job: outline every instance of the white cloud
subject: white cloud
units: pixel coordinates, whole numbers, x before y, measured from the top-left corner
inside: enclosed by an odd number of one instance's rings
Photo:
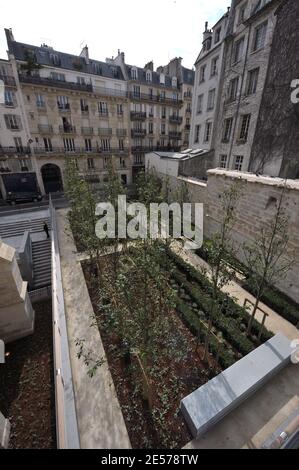
[[[4,33],[4,27],[13,29],[14,36],[17,41],[38,45],[44,42],[60,51],[78,54],[85,43],[89,46],[91,57],[101,60],[116,54],[119,48],[126,53],[126,61],[131,64],[142,66],[150,60],[154,60],[155,67],[159,65],[165,65],[167,61],[175,56],[183,56],[183,64],[191,68],[201,47],[202,35],[205,21],[208,20],[211,26],[216,22],[230,4],[230,0],[87,0],[75,0],[69,1],[53,0],[44,3],[40,1],[26,0],[18,0],[13,3],[13,9],[10,2],[2,2],[0,9],[1,26],[0,41],[0,57],[6,58],[6,41]]]

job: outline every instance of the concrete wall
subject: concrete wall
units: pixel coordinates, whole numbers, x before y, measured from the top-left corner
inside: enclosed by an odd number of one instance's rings
[[[272,219],[275,212],[275,206],[270,203],[272,198],[279,198],[283,181],[278,178],[273,178],[235,171],[216,169],[208,171],[208,179],[207,183],[191,178],[181,177],[171,179],[172,188],[185,184],[187,188],[190,202],[199,202],[204,204],[204,235],[206,239],[217,230],[222,215],[221,208],[221,196],[224,190],[230,187],[236,180],[240,181],[243,193],[236,211],[236,221],[232,235],[236,248],[236,255],[243,261],[241,245],[245,242],[252,242],[261,229]],[[288,255],[296,260],[286,278],[277,284],[278,288],[296,301],[299,302],[299,215],[299,181],[288,180],[285,201],[285,209],[287,214],[289,226],[289,234]]]

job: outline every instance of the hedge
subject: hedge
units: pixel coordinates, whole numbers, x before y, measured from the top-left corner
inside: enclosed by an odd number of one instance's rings
[[[265,290],[265,291],[261,298],[261,301],[278,313],[280,315],[298,328],[299,326],[299,305],[285,294],[280,291],[276,288],[269,286]],[[253,295],[255,295],[254,290],[250,284],[249,285],[248,279],[250,276],[250,270],[241,262],[235,258],[233,259],[230,258],[230,263],[236,271],[241,273],[246,278],[246,282],[242,282],[238,279],[236,279],[242,286],[246,290]],[[196,251],[196,252],[200,257],[206,261],[208,261],[207,251],[205,250],[205,246],[204,246]]]

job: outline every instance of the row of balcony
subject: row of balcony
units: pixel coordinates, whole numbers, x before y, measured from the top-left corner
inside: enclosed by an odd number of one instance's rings
[[[131,119],[133,121],[145,121],[147,117],[147,115],[146,112],[141,112],[131,111],[131,115],[130,113]],[[169,122],[172,123],[177,124],[181,124],[182,122],[182,117],[176,115],[172,115],[170,116],[169,117]],[[166,119],[166,115],[162,115],[161,119]],[[149,113],[148,117],[153,117],[153,115]]]
[[[1,147],[0,145],[0,156],[20,155],[24,155],[32,153],[31,152],[30,147],[25,147],[21,146],[17,147]]]
[[[147,134],[147,133],[146,129],[132,129],[131,132],[131,137],[134,138],[139,138],[137,137],[144,138]],[[170,130],[168,134],[165,133],[167,132],[160,132],[160,135],[163,136],[167,137],[167,136],[171,139],[176,139],[180,140],[181,138],[181,132],[171,131]],[[152,134],[150,131],[149,134]]]
[[[9,86],[16,87],[16,82],[14,77],[13,76],[9,76],[0,74],[0,80],[2,80],[6,86]]]
[[[76,127],[70,124],[66,125],[59,125],[59,132],[63,134],[76,134],[77,132]],[[41,134],[54,134],[53,125],[48,125],[42,124],[38,125],[38,129]],[[112,136],[113,132],[112,128],[98,128],[97,133],[100,136]],[[89,136],[96,134],[96,130],[92,127],[81,127],[81,134]],[[116,137],[125,137],[127,134],[127,129],[116,129]]]
[[[129,155],[129,149],[127,148],[119,149],[121,148],[95,148],[89,147],[81,148],[71,147],[67,148],[61,147],[53,147],[43,148],[37,147],[33,149],[34,154],[38,155],[61,154],[74,154],[81,155],[85,154],[108,155],[113,154],[123,156]]]

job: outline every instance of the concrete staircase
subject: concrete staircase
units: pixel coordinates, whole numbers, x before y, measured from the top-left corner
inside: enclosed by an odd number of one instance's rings
[[[0,237],[4,239],[16,236],[23,235],[25,231],[30,230],[31,234],[32,233],[42,232],[44,223],[46,221],[50,231],[51,227],[49,218],[43,218],[39,219],[24,220],[5,224],[0,222]]]
[[[35,289],[51,285],[51,242],[50,238],[45,240],[37,241],[32,243],[33,270],[34,274],[34,285]]]

